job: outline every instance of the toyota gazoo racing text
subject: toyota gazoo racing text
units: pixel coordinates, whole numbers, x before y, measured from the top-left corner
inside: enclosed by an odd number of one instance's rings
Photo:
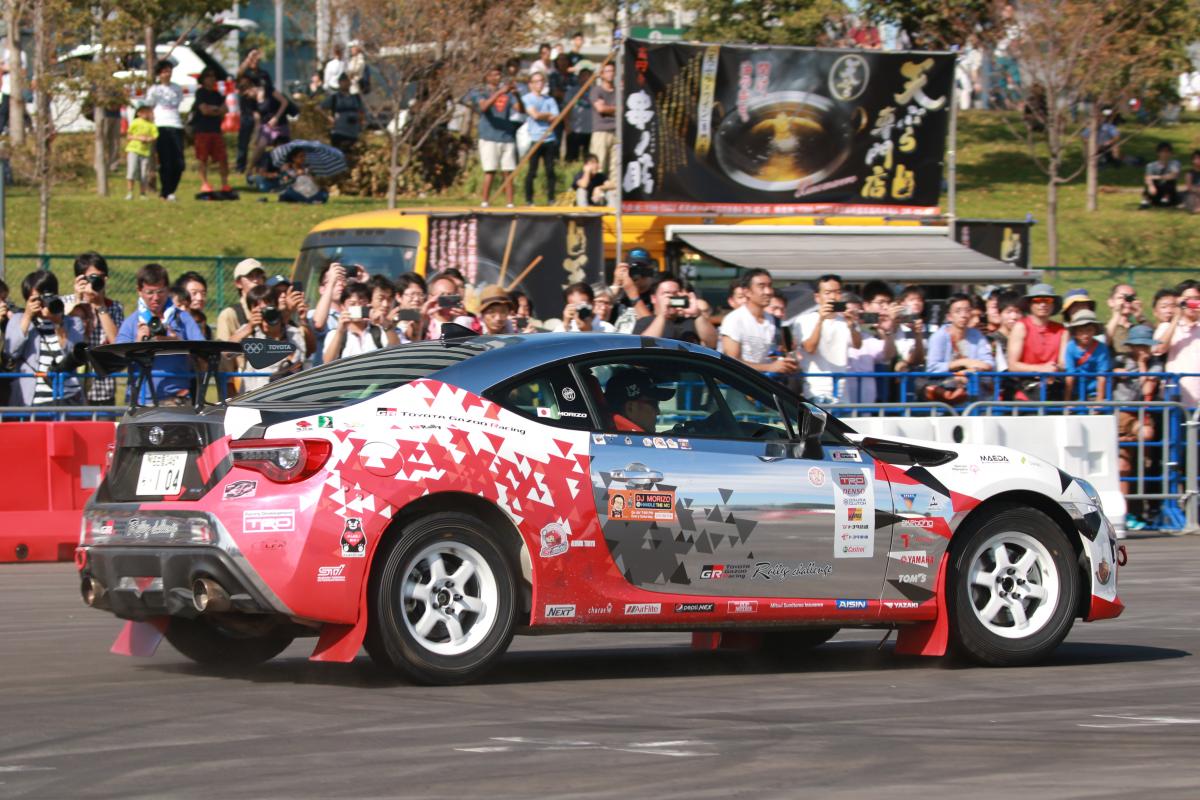
[[[514,633],[595,630],[685,630],[714,647],[729,631],[787,653],[820,644],[844,627],[898,628],[897,653],[939,656],[951,648],[985,665],[1027,664],[1045,657],[1063,640],[1077,617],[1089,621],[1118,616],[1116,537],[1090,484],[1036,459],[1005,448],[865,438],[735,361],[694,345],[622,335],[542,334],[534,336],[467,336],[391,347],[300,373],[225,403],[201,409],[135,408],[120,422],[112,464],[85,512],[77,558],[85,602],[128,620],[113,650],[129,654],[152,654],[161,637],[198,663],[249,664],[273,658],[299,636],[314,636],[313,660],[351,661],[364,645],[373,660],[423,682],[450,683],[476,679],[502,656]]]

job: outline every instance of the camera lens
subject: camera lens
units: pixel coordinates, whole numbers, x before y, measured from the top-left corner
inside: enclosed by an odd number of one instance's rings
[[[146,322],[150,336],[155,337],[161,336],[165,334],[165,328],[161,320],[157,317],[151,316],[147,323]]]
[[[87,275],[87,280],[93,291],[100,292],[104,290],[106,285],[106,277],[103,275]]]
[[[262,309],[262,317],[264,322],[269,325],[275,325],[280,321],[281,317],[279,310],[275,307],[267,306]]]
[[[593,309],[591,305],[585,303],[581,303],[576,307],[579,318],[585,320],[591,318],[593,315]]]
[[[56,295],[47,294],[40,296],[43,306],[49,314],[54,315],[62,314],[64,311],[64,304],[60,297]]]

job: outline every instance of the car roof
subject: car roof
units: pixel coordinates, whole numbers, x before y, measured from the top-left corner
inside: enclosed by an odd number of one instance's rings
[[[720,360],[726,358],[715,351],[702,346],[676,340],[610,333],[563,332],[494,336],[478,336],[446,340],[446,346],[452,347],[456,341],[477,343],[489,347],[486,351],[438,371],[432,377],[478,394],[507,379],[543,365],[615,351],[632,350],[683,353]]]

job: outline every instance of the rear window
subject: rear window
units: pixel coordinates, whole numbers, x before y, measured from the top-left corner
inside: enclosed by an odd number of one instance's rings
[[[302,408],[318,410],[335,409],[361,402],[418,379],[424,378],[489,349],[494,344],[485,338],[477,341],[423,342],[395,346],[333,362],[296,374],[235,398],[229,405],[262,408]]]

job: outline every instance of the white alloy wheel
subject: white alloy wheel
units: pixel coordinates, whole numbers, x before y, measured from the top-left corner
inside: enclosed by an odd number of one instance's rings
[[[497,582],[490,565],[478,551],[465,544],[449,541],[441,541],[429,545],[408,561],[402,572],[402,606],[399,610],[407,630],[419,646],[438,655],[453,656],[468,652],[479,645],[493,629],[497,621],[499,608]]]
[[[1043,629],[1054,615],[1059,602],[1060,578],[1057,567],[1049,551],[1042,542],[1023,532],[1007,531],[992,534],[977,547],[969,559],[969,588],[971,605],[978,620],[991,633],[1007,639],[1024,639]]]

